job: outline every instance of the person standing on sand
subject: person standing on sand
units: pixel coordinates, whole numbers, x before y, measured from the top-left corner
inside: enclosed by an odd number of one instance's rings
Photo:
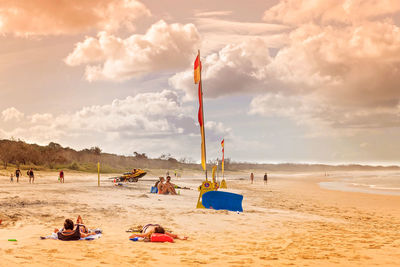
[[[64,173],[62,169],[59,174],[59,179],[60,183],[64,183]]]
[[[30,168],[29,172],[28,170],[29,178],[29,183],[31,183],[31,180],[33,184],[34,182],[34,173],[32,168]]]
[[[264,178],[264,184],[267,185],[267,182],[268,178],[267,173],[265,173]]]
[[[13,173],[11,173],[10,176],[10,183],[13,183]]]
[[[250,175],[251,184],[253,184],[254,179],[254,175],[252,172]]]
[[[18,184],[19,182],[19,177],[21,176],[22,178],[22,174],[19,168],[17,168],[16,172],[15,170],[15,175],[17,182]]]

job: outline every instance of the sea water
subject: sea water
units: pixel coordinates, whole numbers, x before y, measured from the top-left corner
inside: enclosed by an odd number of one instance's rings
[[[321,182],[319,183],[320,187],[327,189],[334,190],[353,192],[369,193],[373,194],[394,195],[400,195],[400,173],[394,172],[392,173],[369,173],[348,175],[342,176],[332,177],[327,181]]]

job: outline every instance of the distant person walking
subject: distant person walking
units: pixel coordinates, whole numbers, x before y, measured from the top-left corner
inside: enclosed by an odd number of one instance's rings
[[[64,183],[64,173],[62,169],[59,174],[59,179],[60,183]]]
[[[13,183],[13,173],[11,173],[10,176],[10,183]]]
[[[34,183],[34,173],[32,168],[30,168],[30,170],[28,172],[29,179],[29,183]]]
[[[251,184],[253,184],[254,180],[254,175],[252,172],[250,175]]]
[[[267,173],[265,173],[264,178],[264,184],[267,185],[268,178]]]
[[[15,170],[15,175],[17,183],[19,183],[19,177],[21,176],[22,178],[22,174],[19,168],[17,168],[16,172]]]

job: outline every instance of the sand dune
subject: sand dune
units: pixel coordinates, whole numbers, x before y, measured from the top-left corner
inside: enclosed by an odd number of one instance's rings
[[[259,178],[253,186],[246,180],[238,180],[242,175],[232,175],[228,181],[229,191],[244,194],[244,212],[239,214],[234,212],[195,209],[198,194],[197,190],[181,190],[181,196],[162,196],[147,193],[155,177],[146,176],[144,181],[124,187],[117,187],[105,180],[98,189],[96,175],[80,174],[67,174],[65,184],[57,184],[56,173],[39,173],[36,184],[30,186],[24,176],[20,184],[10,184],[8,177],[0,176],[0,219],[4,220],[0,227],[0,266],[20,265],[79,266],[121,265],[126,266],[195,265],[230,266],[328,266],[332,265],[351,266],[400,265],[400,197],[324,190],[318,187],[318,182],[328,179],[320,173],[306,173],[296,176],[285,174],[271,174],[268,186],[264,186]],[[101,227],[105,232],[101,239],[93,241],[64,242],[52,240],[40,240],[39,236],[48,235],[55,227],[61,227],[65,218],[75,218],[78,214],[82,215],[88,226],[92,228]],[[147,223],[159,223],[171,229],[176,233],[189,236],[189,240],[168,244],[133,242],[128,240],[129,233],[124,232],[131,227]],[[175,183],[196,189],[201,180],[187,173]],[[16,238],[18,242],[8,242],[8,238]]]

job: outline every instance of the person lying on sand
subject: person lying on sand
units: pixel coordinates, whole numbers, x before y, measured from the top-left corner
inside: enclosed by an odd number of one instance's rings
[[[57,233],[58,237],[58,239],[66,241],[73,240],[79,240],[80,238],[84,238],[88,236],[94,235],[96,234],[95,232],[91,233],[88,230],[88,229],[83,223],[81,216],[79,215],[76,222],[76,227],[74,230],[74,224],[72,220],[68,219],[65,220],[64,224],[64,228],[60,230],[56,228],[53,233]]]
[[[129,238],[131,239],[137,237],[141,237],[146,239],[150,239],[151,235],[154,233],[166,234],[167,235],[175,239],[186,240],[189,238],[187,237],[180,237],[177,235],[167,232],[166,232],[164,228],[158,224],[146,224],[142,229],[141,233],[137,234],[136,233],[130,236]]]
[[[176,191],[175,190],[172,186],[165,184],[164,183],[164,177],[160,177],[160,181],[157,186],[158,192],[160,194],[169,194],[176,195]]]

